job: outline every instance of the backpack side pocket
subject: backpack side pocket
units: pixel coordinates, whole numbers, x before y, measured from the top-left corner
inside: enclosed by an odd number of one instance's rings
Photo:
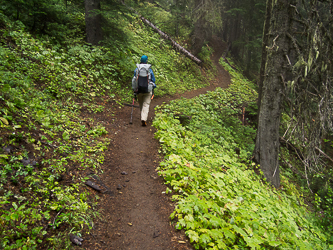
[[[137,92],[138,88],[138,84],[137,77],[135,76],[133,76],[132,81],[132,88],[134,92]]]
[[[153,82],[149,82],[148,87],[148,92],[152,92],[154,86]]]

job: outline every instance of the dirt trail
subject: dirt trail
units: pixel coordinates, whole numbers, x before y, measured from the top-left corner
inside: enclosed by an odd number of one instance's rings
[[[218,75],[209,87],[171,97],[157,98],[153,100],[150,108],[148,126],[144,127],[141,126],[139,109],[134,109],[133,116],[133,124],[129,125],[131,107],[124,107],[117,112],[115,122],[105,125],[112,141],[106,153],[103,168],[104,174],[100,176],[104,184],[111,189],[113,194],[102,194],[98,207],[101,211],[101,218],[96,221],[92,235],[86,236],[83,246],[79,249],[119,249],[128,250],[132,249],[147,250],[193,249],[183,231],[176,231],[169,218],[174,208],[169,196],[162,193],[166,188],[161,177],[160,178],[155,170],[161,160],[158,152],[159,144],[154,137],[155,129],[151,126],[155,106],[180,97],[190,98],[214,89],[218,86],[227,87],[230,82],[230,77],[221,66],[217,64]],[[212,56],[215,63],[222,54],[223,47]],[[111,118],[101,114],[100,120]]]

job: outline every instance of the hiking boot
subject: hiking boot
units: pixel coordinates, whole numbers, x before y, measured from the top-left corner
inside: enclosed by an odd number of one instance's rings
[[[142,125],[143,126],[147,126],[147,122],[143,120],[141,121]]]

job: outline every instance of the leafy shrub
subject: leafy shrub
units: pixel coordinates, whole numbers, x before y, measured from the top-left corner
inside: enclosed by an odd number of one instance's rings
[[[24,31],[19,22],[12,23],[4,16],[0,14],[0,19],[5,26],[0,29],[1,40],[0,53],[0,116],[1,120],[0,141],[0,243],[1,249],[36,249],[40,247],[60,249],[55,244],[61,245],[60,241],[64,241],[62,231],[58,229],[63,227],[75,233],[82,231],[89,231],[92,219],[97,213],[90,209],[94,203],[82,184],[85,179],[83,170],[88,169],[97,172],[104,159],[103,152],[110,141],[103,137],[107,131],[103,126],[88,119],[89,127],[82,124],[79,114],[81,107],[73,99],[81,97],[88,102],[86,106],[92,111],[100,110],[100,106],[88,101],[113,88],[106,84],[100,87],[97,73],[102,75],[107,73],[100,72],[100,66],[93,64],[94,60],[101,60],[100,54],[104,59],[104,53],[97,49],[92,54],[96,53],[96,58],[91,58],[89,53],[83,53],[93,49],[87,46],[79,48],[82,53],[79,57],[75,45],[69,53],[64,53],[64,49],[54,48],[51,42],[36,39]],[[21,161],[26,161],[33,156],[38,159],[37,163],[24,165]],[[85,80],[79,80],[78,73],[79,67],[83,69],[82,74],[87,74]],[[70,186],[61,181],[63,176],[67,176]],[[105,72],[115,72],[109,65]],[[13,148],[7,152],[3,152],[8,145]],[[70,166],[74,167],[75,175],[73,175]],[[86,79],[91,76],[91,80]],[[60,234],[62,238],[58,240]]]
[[[282,177],[284,190],[276,190],[262,181],[263,175],[257,175],[253,170],[259,171],[250,160],[254,145],[255,130],[249,126],[244,126],[238,116],[241,112],[241,108],[248,105],[254,106],[257,96],[252,84],[244,80],[237,72],[229,70],[233,77],[231,86],[227,89],[219,89],[189,100],[183,99],[172,102],[157,109],[154,125],[158,130],[156,136],[162,145],[161,150],[165,155],[165,160],[160,164],[159,173],[171,188],[167,188],[167,192],[172,192],[177,205],[171,217],[176,223],[175,228],[184,230],[196,249],[228,249],[232,248],[249,249],[328,249],[328,239],[329,235],[318,227],[318,222],[308,210],[301,195],[295,186]],[[192,118],[187,124],[181,124],[178,113]]]

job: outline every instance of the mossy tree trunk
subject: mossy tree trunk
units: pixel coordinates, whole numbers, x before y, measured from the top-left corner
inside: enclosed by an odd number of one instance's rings
[[[291,42],[287,35],[292,30],[292,20],[295,10],[291,5],[295,5],[296,0],[276,0],[272,6],[271,19],[269,29],[269,47],[267,48],[267,55],[264,80],[261,92],[261,100],[258,127],[256,140],[255,161],[260,164],[260,167],[263,172],[266,179],[273,185],[278,188],[280,186],[279,167],[279,131],[283,100],[285,88],[284,87],[284,82],[290,80],[291,74],[286,70],[288,65],[287,55],[290,49]]]

